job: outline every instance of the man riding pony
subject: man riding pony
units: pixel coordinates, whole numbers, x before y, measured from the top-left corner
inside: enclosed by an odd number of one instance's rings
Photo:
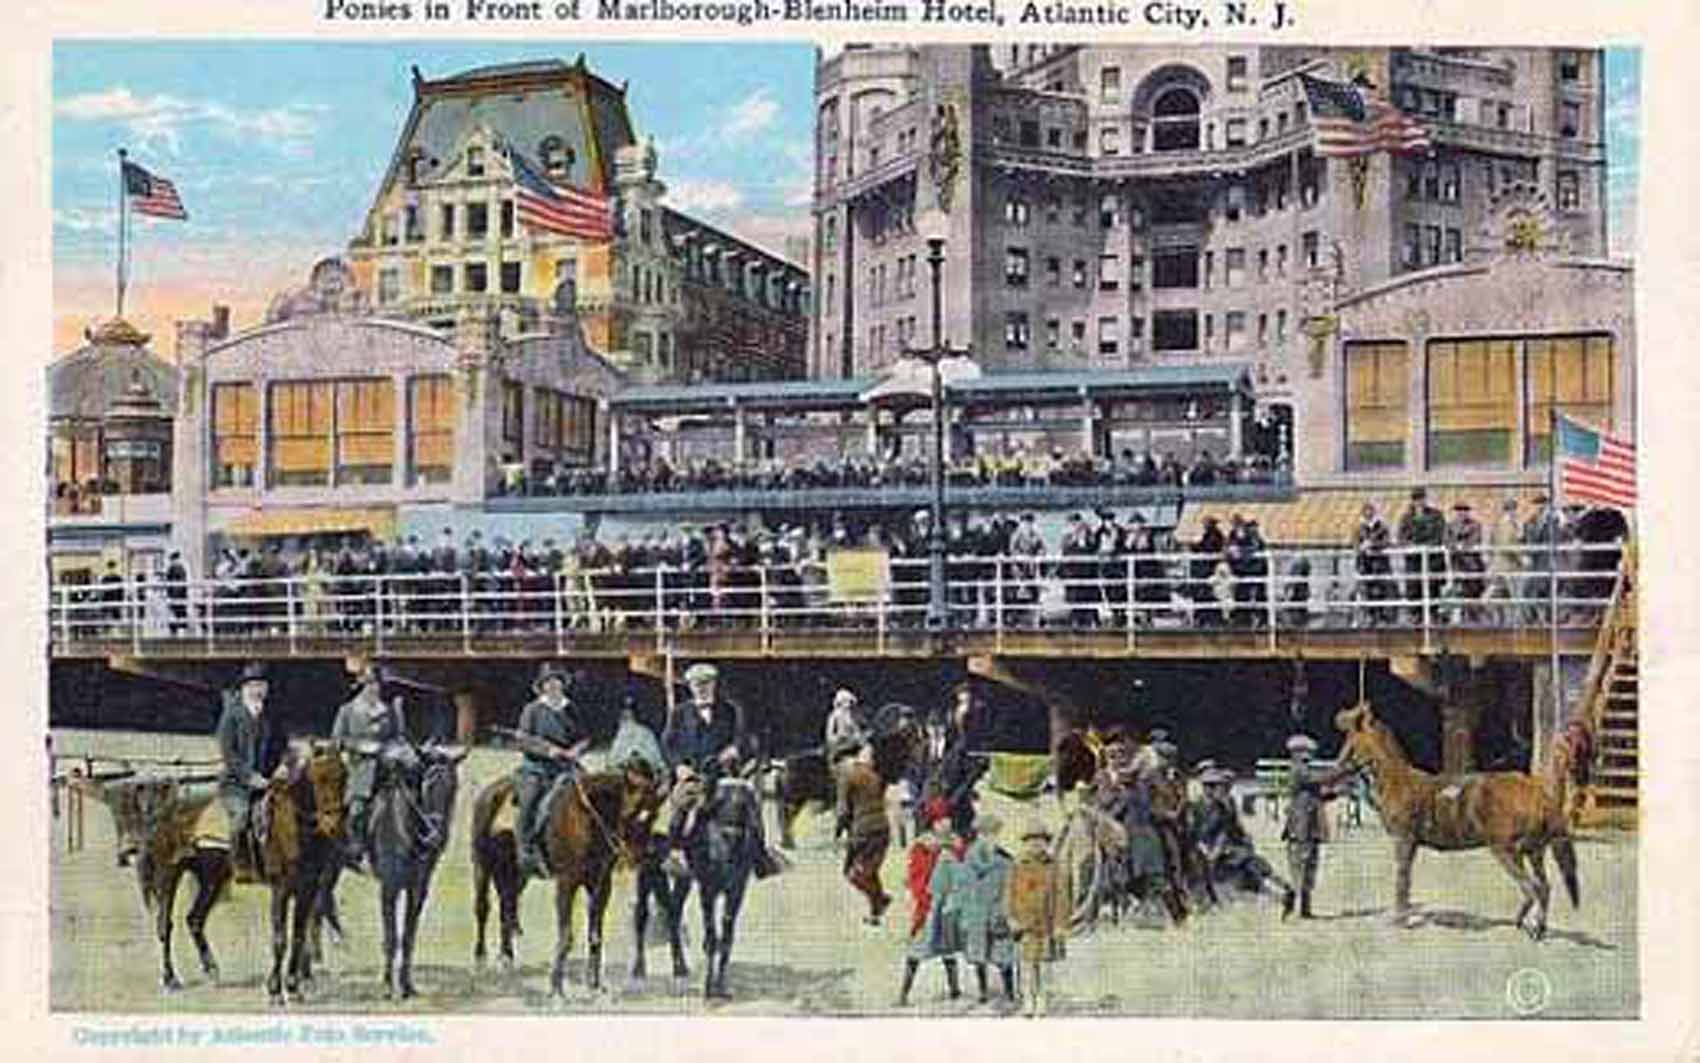
[[[531,686],[535,697],[522,709],[516,731],[525,741],[522,762],[516,771],[514,791],[517,808],[516,837],[520,875],[527,877],[546,874],[546,864],[538,839],[537,820],[543,799],[559,779],[578,771],[578,757],[589,743],[589,731],[567,694],[574,678],[557,664],[545,660]]]
[[[276,728],[265,709],[269,688],[266,668],[258,661],[247,664],[239,675],[236,687],[225,692],[224,707],[214,732],[223,764],[218,783],[218,796],[228,815],[233,871],[237,882],[251,882],[256,879],[259,859],[253,831],[253,809],[282,758],[284,747]]]
[[[721,780],[740,777],[743,765],[757,754],[757,743],[747,728],[743,708],[719,695],[719,670],[712,664],[698,662],[685,671],[685,681],[691,697],[671,713],[661,741],[668,759],[674,765],[675,781],[671,799],[673,811],[668,834],[670,851],[665,866],[668,873],[682,877],[688,872],[683,854]],[[767,878],[783,868],[767,848],[763,820],[757,815],[751,824],[753,869],[758,878]]]
[[[345,795],[346,807],[345,862],[351,870],[362,871],[369,827],[367,811],[377,788],[380,762],[387,760],[403,771],[416,764],[399,698],[392,703],[384,702],[384,686],[392,678],[376,662],[368,662],[356,673],[356,695],[338,709],[330,734],[339,744],[348,761],[349,773]]]

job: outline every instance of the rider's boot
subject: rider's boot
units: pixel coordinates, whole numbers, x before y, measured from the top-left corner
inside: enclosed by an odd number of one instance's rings
[[[343,845],[344,864],[350,870],[357,872],[364,872],[366,830],[367,826],[367,800],[356,798],[350,801]]]
[[[1014,967],[1009,965],[1004,965],[999,970],[1004,1000],[1013,1003],[1015,1000]]]
[[[1299,913],[1301,919],[1315,919],[1311,906],[1311,891],[1308,889],[1301,889],[1299,896]]]

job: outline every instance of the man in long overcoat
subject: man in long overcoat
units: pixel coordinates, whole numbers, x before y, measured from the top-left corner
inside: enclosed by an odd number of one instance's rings
[[[394,747],[407,743],[407,729],[400,702],[386,703],[383,696],[386,677],[381,665],[367,662],[356,676],[356,695],[338,709],[330,736],[340,742],[349,766],[348,782],[345,797],[346,807],[345,860],[351,869],[359,869],[367,848],[368,810],[377,786],[380,760],[391,754]]]
[[[233,868],[239,881],[253,881],[259,862],[250,833],[253,806],[283,756],[282,742],[265,708],[269,687],[266,668],[258,662],[250,662],[240,674],[236,688],[225,692],[224,708],[214,731],[222,761],[217,793],[228,814]]]
[[[892,899],[884,890],[880,876],[882,864],[890,844],[890,826],[885,813],[885,784],[874,769],[872,747],[865,740],[837,749],[837,823],[841,831],[849,835],[842,874],[847,881],[867,898],[871,910],[865,921],[876,926]]]
[[[1004,1001],[1013,1005],[1015,997],[1014,977],[1015,951],[1006,905],[1007,884],[1014,862],[1012,856],[998,844],[1003,824],[994,814],[980,816],[976,837],[964,854],[961,872],[961,900],[959,908],[964,957],[975,969],[979,1004],[989,1002],[988,966],[999,970]]]

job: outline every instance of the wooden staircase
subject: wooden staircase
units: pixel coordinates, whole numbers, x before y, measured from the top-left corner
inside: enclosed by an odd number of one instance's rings
[[[1633,828],[1637,825],[1639,802],[1639,736],[1638,657],[1636,633],[1635,567],[1632,551],[1626,550],[1616,595],[1603,621],[1582,704],[1582,712],[1594,735],[1595,755],[1591,784],[1583,791],[1579,817],[1580,825]]]

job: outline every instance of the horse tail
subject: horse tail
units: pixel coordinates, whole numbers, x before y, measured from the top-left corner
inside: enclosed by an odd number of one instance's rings
[[[1556,863],[1559,869],[1573,908],[1580,908],[1580,887],[1575,850],[1571,839],[1566,834],[1553,839],[1552,849]]]
[[[476,867],[480,862],[481,856],[487,849],[495,818],[502,805],[512,796],[513,788],[511,776],[502,776],[487,785],[475,799],[472,817],[470,855]]]

